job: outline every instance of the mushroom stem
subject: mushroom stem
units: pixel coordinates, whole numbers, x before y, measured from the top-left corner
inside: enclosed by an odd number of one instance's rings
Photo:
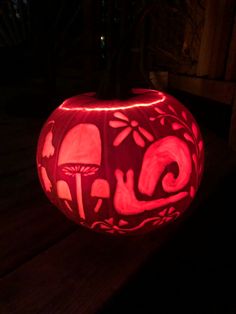
[[[73,212],[72,207],[71,209],[70,205],[67,200],[64,200],[64,202],[67,208],[72,212]]]
[[[79,214],[82,219],[85,219],[85,216],[83,204],[82,193],[81,176],[81,174],[80,173],[76,173],[75,177],[76,181],[76,192],[77,202]]]
[[[94,213],[95,211],[97,213],[99,210],[102,204],[102,199],[101,198],[99,199],[98,200],[94,209]]]

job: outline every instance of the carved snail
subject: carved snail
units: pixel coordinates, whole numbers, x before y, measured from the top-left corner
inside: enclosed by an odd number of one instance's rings
[[[185,187],[189,180],[192,168],[192,162],[190,153],[188,147],[184,141],[174,136],[168,136],[151,144],[145,153],[144,156],[138,182],[138,188],[140,192],[148,196],[152,196],[156,186],[159,181],[162,174],[166,167],[173,162],[177,163],[179,171],[178,175],[175,179],[173,173],[169,172],[162,178],[162,186],[164,190],[169,193],[178,191]],[[124,173],[120,170],[116,170],[117,185],[114,200],[115,208],[120,214],[129,215],[138,214],[146,210],[152,210],[159,207],[164,206],[179,200],[187,196],[187,192],[181,192],[168,197],[149,201],[138,201],[134,192],[134,175],[133,170],[130,169],[126,174],[126,183],[124,180]]]

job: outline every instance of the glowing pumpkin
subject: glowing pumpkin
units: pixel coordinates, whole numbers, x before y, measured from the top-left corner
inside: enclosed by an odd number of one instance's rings
[[[125,100],[98,100],[93,93],[84,94],[68,99],[52,113],[42,129],[38,143],[37,156],[37,162],[39,177],[43,188],[47,196],[63,213],[76,222],[94,230],[108,233],[131,234],[143,233],[159,227],[175,219],[186,210],[194,197],[199,186],[203,170],[204,155],[202,138],[196,122],[188,110],[173,97],[157,91],[141,89],[134,89],[132,98]]]

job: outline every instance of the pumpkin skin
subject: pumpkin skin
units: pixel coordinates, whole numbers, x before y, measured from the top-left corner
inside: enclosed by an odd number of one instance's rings
[[[39,138],[37,150],[37,165],[39,178],[43,189],[50,201],[68,217],[77,223],[99,232],[128,235],[145,233],[173,221],[183,213],[188,208],[196,193],[200,183],[203,171],[204,157],[203,142],[199,128],[191,113],[174,98],[164,93],[152,90],[142,89],[132,89],[133,96],[126,100],[100,100],[95,98],[95,93],[86,93],[66,100],[50,116],[43,127]]]

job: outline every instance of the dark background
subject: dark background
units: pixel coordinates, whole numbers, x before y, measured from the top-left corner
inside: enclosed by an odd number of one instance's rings
[[[161,89],[173,94],[187,106],[196,118],[203,131],[209,130],[228,147],[232,106],[226,105],[212,97],[206,98],[203,92],[192,93],[167,83],[167,78],[170,74],[214,80],[222,82],[235,82],[236,74],[234,63],[230,72],[227,60],[230,56],[223,49],[229,49],[235,15],[236,1],[224,0],[211,1],[145,0],[85,0],[75,1],[57,0],[44,1],[16,0],[0,0],[0,113],[3,119],[28,118],[33,120],[37,118],[42,120],[67,97],[87,91],[100,91],[102,82],[106,92],[114,87],[113,93],[117,93],[117,86],[124,88],[129,86]],[[174,237],[149,259],[146,263],[104,307],[100,313],[214,313],[231,314],[236,313],[235,228],[235,214],[236,166],[221,178],[213,192],[205,199],[204,204],[185,221]],[[219,24],[225,32],[212,35],[207,40],[222,41],[222,47],[215,44],[206,72],[201,65],[202,37],[206,23],[210,17],[206,12],[212,12],[213,26]],[[3,128],[1,147],[8,139],[7,135],[8,129]],[[150,73],[156,73],[158,78],[154,81],[150,79]],[[210,47],[206,45],[205,56],[209,53]],[[121,76],[127,77],[121,85]],[[228,165],[221,164],[222,169]]]

